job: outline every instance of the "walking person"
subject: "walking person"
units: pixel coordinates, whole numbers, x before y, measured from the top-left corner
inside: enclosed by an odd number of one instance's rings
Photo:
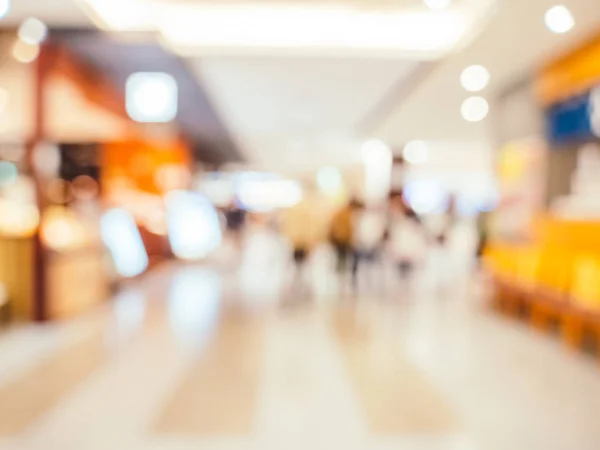
[[[355,210],[354,217],[352,251],[352,282],[354,290],[358,289],[360,268],[368,269],[369,280],[373,286],[378,284],[382,288],[386,283],[377,283],[375,278],[378,274],[382,276],[381,281],[383,281],[382,252],[386,230],[386,218],[384,212],[376,209],[367,207],[361,205]]]
[[[359,204],[356,200],[352,200],[337,211],[332,220],[330,228],[329,237],[330,242],[336,254],[336,267],[338,274],[343,274],[346,270],[348,266],[348,261],[350,256],[353,236],[354,218],[354,211],[358,208]]]
[[[392,260],[400,276],[401,281],[405,282],[410,280],[417,266],[422,262],[427,250],[427,239],[424,228],[418,215],[405,202],[402,193],[397,193],[392,196],[390,203],[389,234],[389,247]]]
[[[315,225],[315,209],[308,199],[305,198],[298,204],[284,211],[281,222],[283,234],[289,242],[291,251],[291,259],[293,263],[293,272],[291,285],[293,297],[303,297],[308,295],[310,289],[307,268],[308,262],[312,252],[316,246],[318,241],[318,232]]]

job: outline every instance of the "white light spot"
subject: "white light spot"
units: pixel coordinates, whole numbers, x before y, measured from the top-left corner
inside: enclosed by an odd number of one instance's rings
[[[548,10],[545,15],[545,22],[548,29],[557,34],[562,34],[571,30],[575,25],[575,20],[570,10],[563,5],[557,5]]]
[[[250,211],[265,212],[275,209],[293,207],[302,201],[303,197],[303,190],[301,186],[297,181],[291,180],[267,179],[245,179],[241,178],[238,187],[238,197],[243,206]]]
[[[480,65],[473,65],[468,67],[462,72],[461,77],[461,83],[464,88],[465,89],[470,92],[478,92],[484,90],[488,86],[490,79],[490,74],[488,70],[484,67]]]
[[[148,265],[148,257],[140,234],[132,215],[124,209],[111,209],[104,214],[101,220],[101,233],[103,241],[111,253],[117,272],[124,277],[134,277],[144,272]]]
[[[29,18],[24,20],[19,28],[18,33],[19,38],[24,42],[30,45],[37,45],[44,41],[47,35],[48,31],[47,26],[40,20],[36,18]]]
[[[164,123],[172,121],[176,117],[178,106],[178,89],[176,81],[171,75],[164,73],[139,72],[131,75],[128,79],[126,85],[126,106],[128,114],[134,121],[146,123]]]
[[[178,257],[187,260],[196,260],[204,258],[221,244],[221,234],[219,218],[216,210],[212,204],[203,196],[185,191],[171,191],[166,198],[169,241],[174,254]]]
[[[9,0],[0,0],[0,19],[6,16],[10,10],[11,8],[11,1]]]
[[[18,61],[22,63],[30,63],[36,60],[39,55],[40,51],[39,45],[35,45],[29,44],[24,41],[19,39],[16,42],[13,47],[12,52],[13,57]]]
[[[464,119],[469,122],[479,122],[486,118],[489,112],[489,105],[487,101],[482,97],[474,96],[466,99],[463,103],[461,108],[461,112]]]
[[[416,180],[407,184],[404,190],[404,194],[410,206],[419,214],[425,214],[438,213],[443,211],[446,198],[446,193],[443,187],[437,182],[430,180]]]

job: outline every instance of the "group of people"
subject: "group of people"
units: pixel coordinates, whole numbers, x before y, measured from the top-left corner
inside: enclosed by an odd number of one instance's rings
[[[417,267],[424,263],[430,251],[445,248],[457,218],[456,210],[452,198],[446,212],[440,217],[439,226],[433,228],[429,221],[423,220],[407,203],[402,192],[391,193],[387,202],[378,206],[366,205],[355,199],[348,201],[331,216],[326,214],[316,199],[307,199],[275,216],[272,222],[291,245],[291,257],[295,266],[295,282],[305,279],[307,262],[316,249],[327,243],[335,255],[335,268],[340,275],[348,275],[351,285],[356,289],[363,280],[373,286],[384,287],[387,268],[393,268],[400,280],[409,280]],[[241,248],[246,213],[242,208],[232,205],[224,211],[229,236],[236,247]]]
[[[350,273],[353,287],[358,287],[360,273],[365,269],[369,269],[372,281],[378,283],[384,275],[384,261],[393,264],[402,279],[408,279],[417,265],[424,259],[428,245],[432,242],[443,245],[454,214],[452,205],[447,215],[446,225],[433,236],[421,219],[406,203],[401,192],[391,194],[387,206],[371,207],[353,199],[337,211],[330,222],[327,239],[336,255],[336,268],[339,274]],[[312,211],[307,204],[294,215],[293,232],[287,233],[293,247],[293,258],[296,264],[297,272],[301,271],[317,241],[311,234],[309,223]]]

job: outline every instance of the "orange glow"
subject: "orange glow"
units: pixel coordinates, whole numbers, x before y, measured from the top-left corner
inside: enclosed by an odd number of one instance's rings
[[[543,104],[552,104],[584,92],[600,82],[600,35],[570,53],[551,63],[541,71],[536,81],[536,90],[538,97]]]
[[[103,145],[101,166],[103,175],[102,184],[109,190],[126,179],[130,188],[153,194],[163,194],[163,187],[160,183],[161,178],[159,174],[164,167],[177,166],[189,167],[190,157],[187,147],[178,141],[168,145],[158,145],[139,140],[128,141],[111,143]]]

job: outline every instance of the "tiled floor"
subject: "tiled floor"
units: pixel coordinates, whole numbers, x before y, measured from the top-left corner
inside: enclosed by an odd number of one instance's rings
[[[481,306],[478,284],[465,282],[456,272],[452,283],[442,287],[429,272],[410,287],[391,282],[351,294],[325,269],[327,253],[317,254],[314,269],[307,275],[315,289],[292,296],[285,284],[285,255],[276,244],[264,255],[264,241],[250,243],[263,250],[246,255],[239,271],[228,268],[227,257],[201,266],[170,264],[134,283],[103,308],[73,322],[42,327],[21,327],[0,335],[0,450],[193,449],[401,449],[486,450],[523,449],[592,450],[600,448],[600,369],[593,359],[564,351],[557,342],[494,315]]]

